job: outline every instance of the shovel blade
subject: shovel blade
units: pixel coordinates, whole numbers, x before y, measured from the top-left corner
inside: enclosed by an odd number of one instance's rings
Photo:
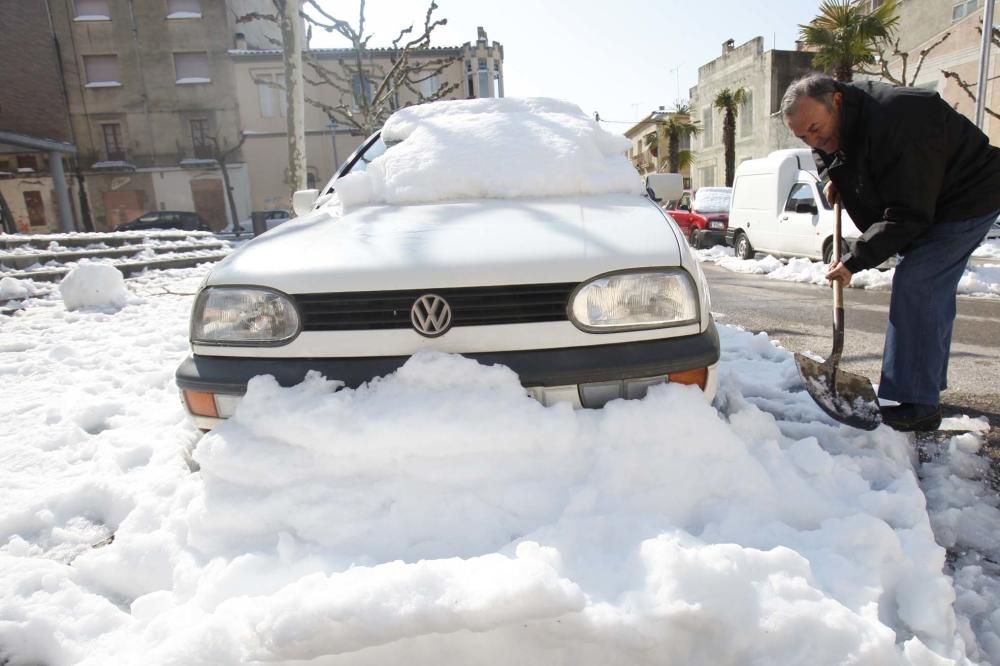
[[[794,357],[807,391],[824,412],[837,421],[864,430],[874,430],[881,422],[881,418],[878,400],[871,382],[867,377],[835,368],[831,363],[818,361],[798,353]]]

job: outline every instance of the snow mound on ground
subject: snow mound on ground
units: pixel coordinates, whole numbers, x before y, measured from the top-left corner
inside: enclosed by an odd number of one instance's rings
[[[59,286],[60,293],[67,310],[75,310],[89,308],[107,310],[118,310],[124,306],[128,298],[128,291],[125,285],[123,274],[112,265],[93,263],[81,263],[65,276]]]
[[[29,280],[22,280],[7,276],[0,279],[0,300],[24,299],[35,295],[38,290],[33,281]]]
[[[564,405],[547,408],[528,398],[511,370],[440,353],[418,353],[401,370],[354,391],[316,375],[289,389],[266,377],[254,378],[235,416],[201,439],[194,456],[201,468],[158,529],[148,516],[123,522],[112,545],[80,555],[73,563],[80,584],[131,599],[133,627],[111,652],[119,658],[143,655],[149,663],[231,663],[339,657],[325,663],[512,663],[626,663],[796,663],[807,653],[811,663],[925,664],[964,652],[952,607],[955,591],[942,571],[945,551],[935,543],[904,438],[883,431],[863,434],[849,446],[802,391],[791,356],[761,336],[726,331],[725,419],[691,386],[655,386],[643,401],[614,401],[602,410],[575,411]],[[735,377],[758,382],[784,401],[802,435],[785,433],[770,414],[747,402]]]
[[[513,198],[642,192],[641,180],[624,154],[629,145],[626,137],[605,131],[574,104],[541,97],[445,101],[408,107],[395,112],[384,125],[381,138],[391,147],[371,163],[366,171],[349,175],[337,181],[337,193],[345,209],[369,203],[409,204],[472,198]]]
[[[715,263],[721,267],[734,272],[765,275],[770,279],[818,285],[828,285],[825,276],[828,269],[825,263],[804,258],[791,258],[784,262],[770,255],[757,259],[743,260],[735,257],[732,249],[717,246],[706,250],[696,251],[699,261]],[[979,296],[1000,296],[1000,266],[970,266],[965,271],[957,288],[957,294]],[[877,269],[866,269],[853,274],[850,284],[851,288],[878,290],[891,290],[895,267],[884,271]]]

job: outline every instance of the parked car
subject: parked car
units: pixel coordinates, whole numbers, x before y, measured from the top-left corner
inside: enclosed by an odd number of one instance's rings
[[[150,211],[129,222],[124,223],[116,227],[116,231],[131,231],[155,229],[197,230],[210,231],[210,227],[203,221],[197,213],[184,211]]]
[[[701,187],[693,193],[686,189],[679,199],[669,202],[666,207],[667,211],[676,222],[692,246],[699,249],[725,243],[732,189],[728,187]]]
[[[1000,219],[999,221],[994,222],[990,229],[987,233],[987,240],[993,240],[1000,239]]]
[[[738,166],[735,174],[726,243],[735,248],[736,256],[749,260],[758,252],[782,256],[796,256],[829,262],[833,251],[834,210],[824,196],[814,160],[809,149],[778,150],[764,158],[745,161]],[[845,210],[842,216],[842,238],[848,241],[862,235]]]
[[[211,270],[196,298],[191,317],[191,355],[180,364],[175,377],[194,423],[205,430],[232,414],[252,377],[269,373],[283,386],[297,385],[311,369],[352,388],[400,368],[413,353],[426,349],[458,353],[487,364],[503,364],[517,373],[528,394],[545,404],[563,400],[577,407],[600,407],[613,398],[642,398],[649,386],[666,381],[697,385],[710,401],[716,390],[719,340],[709,307],[707,283],[698,263],[660,206],[646,195],[618,141],[581,112],[554,113],[570,105],[552,100],[507,99],[438,102],[397,111],[385,127],[402,117],[388,146],[379,132],[365,141],[324,189],[297,192],[293,199],[297,218],[245,244]],[[528,179],[497,150],[530,151],[536,136],[538,159],[554,159],[545,138],[558,131],[557,118],[571,124],[563,136],[581,142],[586,132],[596,133],[595,145],[608,152],[594,168],[614,169],[616,186],[599,195],[579,191],[579,152],[536,171],[541,177],[526,183],[543,194],[486,195],[503,177]],[[372,172],[387,173],[411,189],[398,189],[400,201],[347,206],[362,183],[371,193]],[[443,125],[453,119],[481,132],[437,130],[399,139],[400,127],[417,127],[428,114]],[[656,173],[646,183],[658,201],[680,196],[680,185]],[[467,177],[463,191],[481,194],[449,198],[436,192]],[[425,152],[433,141],[433,158],[413,159],[407,151]],[[467,169],[470,160],[483,162],[482,169]],[[550,189],[560,181],[567,190]]]

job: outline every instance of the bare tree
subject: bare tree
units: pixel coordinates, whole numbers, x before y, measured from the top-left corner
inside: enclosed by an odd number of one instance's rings
[[[942,70],[942,74],[947,78],[955,80],[959,86],[973,101],[977,101],[977,95],[972,91],[979,84],[966,82],[960,75],[953,71]],[[993,26],[991,30],[990,40],[992,44],[1000,47],[1000,31],[997,27]],[[1000,119],[1000,115],[989,107],[984,107],[985,112],[995,118]],[[982,35],[982,20],[976,30]],[[1000,77],[993,77],[988,80],[992,80]],[[981,94],[985,94],[985,91],[980,91]]]
[[[241,131],[239,141],[234,147],[228,147],[224,139],[220,139],[218,134],[207,137],[212,146],[213,157],[220,167],[235,236],[240,237],[241,230],[232,187],[230,183],[227,165],[228,159],[241,149],[246,140],[246,135]]]
[[[447,24],[447,18],[435,19],[433,15],[438,5],[432,0],[425,14],[422,29],[417,34],[413,25],[403,28],[385,52],[388,57],[388,65],[373,57],[368,44],[374,35],[366,33],[365,18],[365,0],[361,0],[356,26],[331,14],[320,6],[317,0],[304,0],[312,11],[305,17],[311,27],[338,34],[351,44],[351,56],[340,61],[337,68],[326,67],[313,53],[307,53],[306,62],[310,72],[305,80],[317,90],[333,88],[335,100],[332,104],[308,96],[306,102],[325,112],[332,124],[348,127],[367,135],[375,131],[399,105],[399,93],[405,90],[419,103],[433,101],[447,97],[459,87],[457,83],[433,85],[434,81],[453,63],[459,60],[459,56],[414,59],[414,50],[429,48],[433,29]]]
[[[276,11],[273,15],[254,12],[236,18],[237,24],[258,20],[268,21],[279,26],[281,33],[281,41],[268,38],[272,45],[282,48],[285,73],[285,86],[275,86],[285,90],[287,128],[289,155],[287,182],[290,189],[290,197],[297,190],[305,189],[307,182],[307,168],[305,142],[304,95],[302,68],[302,52],[307,43],[303,38],[302,23],[301,0],[271,0]],[[263,82],[255,79],[258,84]]]
[[[918,78],[927,55],[935,48],[948,39],[951,33],[947,32],[937,41],[917,53],[919,57],[911,77],[907,76],[910,53],[899,50],[899,38],[892,42],[885,40],[878,45],[876,59],[876,63],[879,67],[875,69],[865,66],[857,68],[855,72],[861,74],[880,77],[898,86],[913,86]],[[891,58],[899,58],[901,65],[901,70],[898,77],[889,69],[889,63]]]

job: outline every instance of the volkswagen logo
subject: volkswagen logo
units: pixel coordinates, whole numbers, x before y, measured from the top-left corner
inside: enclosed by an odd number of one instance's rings
[[[414,328],[421,335],[431,338],[441,336],[450,328],[452,320],[452,313],[451,308],[445,299],[435,294],[426,294],[416,300],[411,309],[411,321]]]

